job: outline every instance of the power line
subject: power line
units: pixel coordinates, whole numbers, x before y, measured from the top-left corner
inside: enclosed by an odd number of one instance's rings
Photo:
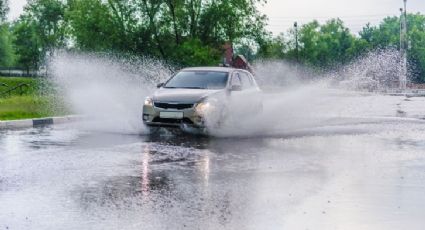
[[[360,18],[356,19],[345,19],[342,21],[347,22],[360,21],[377,20],[381,20],[384,18]],[[280,20],[270,20],[268,21],[281,22],[292,22],[295,20],[293,19],[282,19]],[[334,18],[320,19],[314,18],[312,18],[310,19],[299,20],[301,21],[305,21],[322,20],[336,19]],[[344,18],[339,18],[342,19]]]
[[[291,28],[292,24],[293,23],[282,23],[280,24],[269,24],[266,26],[271,27],[285,27],[290,26]],[[365,22],[367,23],[353,23],[355,24],[349,23],[345,23],[345,26],[354,27],[366,26],[369,22]],[[307,24],[306,22],[305,24]]]
[[[393,14],[395,13],[390,13],[386,14],[381,14],[355,15],[348,15],[332,16],[326,15],[328,16],[268,16],[269,19],[289,19],[293,20],[294,18],[301,19],[308,19],[315,18],[322,19],[339,17],[342,18],[355,18],[374,17],[388,17],[397,16]]]

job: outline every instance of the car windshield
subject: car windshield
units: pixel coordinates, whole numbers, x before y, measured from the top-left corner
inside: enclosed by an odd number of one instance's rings
[[[182,71],[177,74],[171,79],[166,83],[165,88],[177,88],[200,89],[221,89],[225,87],[227,83],[228,77],[228,72],[206,71]]]

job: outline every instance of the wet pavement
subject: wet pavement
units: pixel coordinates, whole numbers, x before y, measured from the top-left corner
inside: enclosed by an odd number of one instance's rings
[[[340,123],[267,137],[233,138],[210,138],[168,133],[158,136],[134,135],[87,131],[83,131],[71,125],[22,130],[0,131],[0,229],[327,229],[423,229],[425,225],[425,122],[419,117],[413,117],[355,123]]]

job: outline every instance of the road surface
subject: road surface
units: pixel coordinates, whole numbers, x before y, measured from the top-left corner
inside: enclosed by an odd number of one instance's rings
[[[68,125],[20,130],[0,131],[0,229],[251,229],[342,229],[346,230],[371,229],[396,229],[423,230],[425,223],[425,123],[419,114],[388,119],[371,119],[367,122],[345,122],[277,135],[263,136],[210,138],[168,133],[157,136],[135,135],[82,130],[74,124]],[[422,105],[424,101],[416,101],[416,105],[404,104],[406,110]]]

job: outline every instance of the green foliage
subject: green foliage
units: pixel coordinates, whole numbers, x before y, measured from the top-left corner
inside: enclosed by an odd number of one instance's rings
[[[4,21],[5,21],[7,14],[9,10],[8,4],[8,0],[0,0],[0,24]]]
[[[286,34],[273,38],[267,38],[260,44],[257,58],[281,58],[289,60],[296,60],[297,55],[300,62],[309,66],[321,69],[328,69],[348,62],[366,53],[371,50],[391,48],[399,48],[400,44],[400,21],[399,17],[388,17],[383,20],[379,26],[372,26],[368,23],[357,36],[353,36],[340,19],[332,19],[321,25],[318,21],[313,21],[302,26],[297,33],[298,37],[298,50],[296,49],[295,40],[295,30],[293,29]],[[408,36],[409,40],[408,59],[410,73],[415,81],[420,82],[425,82],[425,47],[425,15],[417,14],[408,14]]]
[[[408,32],[409,40],[410,41],[408,54],[409,62],[411,65],[411,72],[412,76],[416,81],[421,82],[425,82],[425,16],[417,14],[415,15],[410,15],[408,23],[410,27]]]
[[[12,65],[13,63],[14,56],[14,52],[12,44],[12,38],[9,30],[8,25],[4,24],[5,25],[0,25],[0,66],[5,66],[7,67]]]
[[[339,64],[348,62],[365,51],[367,48],[367,43],[364,39],[359,39],[350,33],[349,29],[344,26],[343,22],[339,19],[331,19],[322,25],[315,21],[302,25],[297,32],[292,28],[286,35],[282,34],[276,37],[265,39],[259,48],[258,57],[262,58],[283,59],[294,61],[298,61],[309,66],[320,68],[331,68]]]
[[[65,46],[66,34],[66,24],[64,20],[65,6],[60,0],[30,0],[25,8],[25,13],[14,23],[13,32],[15,38],[13,42],[17,57],[15,64],[28,70],[38,69],[46,56],[50,54],[53,49],[57,48],[61,48]]]
[[[49,107],[49,98],[40,96],[30,96],[15,96],[4,98],[0,98],[0,120],[26,119],[27,118],[36,118],[43,117],[51,115],[48,109]]]
[[[6,0],[0,0],[0,66],[10,66],[13,62],[13,49],[11,41],[11,38],[9,30],[9,25],[5,22],[7,14],[9,10],[8,5],[8,1]]]
[[[260,55],[261,54],[256,54],[256,53],[253,48],[253,45],[248,42],[241,42],[240,44],[234,47],[235,50],[233,51],[237,54],[243,55],[249,62],[250,62],[254,61],[256,57]]]
[[[39,88],[41,83],[40,80],[36,80],[32,78],[22,77],[0,77],[0,93],[1,93],[10,88],[16,87],[17,86],[21,84],[27,84],[30,86],[25,88],[22,92],[18,90],[18,91],[11,92],[10,96],[27,95],[32,95],[37,93],[37,89]]]
[[[292,53],[288,52],[288,48],[290,45],[286,40],[284,34],[280,34],[279,36],[271,38],[264,40],[260,43],[260,47],[256,57],[260,58],[281,59],[292,59],[289,57],[294,56]],[[239,52],[245,56],[248,57],[250,56],[250,48],[245,46],[244,48],[248,51],[237,51]],[[296,49],[291,49],[294,50]]]
[[[302,26],[299,32],[300,50],[299,49],[300,56],[305,63],[311,65],[321,67],[331,67],[336,64],[349,61],[354,55],[355,51],[353,50],[355,43],[355,37],[350,33],[349,29],[345,27],[340,19],[333,19],[321,26],[317,21]]]
[[[233,43],[236,51],[251,60],[259,58],[284,59],[297,62],[320,69],[328,69],[347,62],[371,50],[390,47],[399,47],[400,17],[386,17],[379,26],[366,25],[358,36],[352,34],[340,19],[332,19],[323,24],[313,21],[299,27],[298,31],[292,30],[274,37],[264,29],[268,19],[258,11],[258,6],[267,0],[29,0],[23,15],[10,26],[2,24],[8,10],[6,0],[0,0],[0,65],[11,65],[16,59],[16,64],[29,70],[39,68],[45,59],[54,49],[69,48],[84,51],[122,53],[134,55],[157,57],[183,66],[204,65],[215,65],[221,62],[221,57],[223,44],[229,41]],[[420,14],[408,14],[408,33],[410,44],[408,55],[411,70],[418,81],[425,81],[425,16]],[[13,46],[9,45],[13,40]]]
[[[0,77],[0,93],[8,89],[21,84],[28,84],[31,86],[25,89],[21,95],[21,91],[14,91],[9,95],[4,95],[0,97],[0,120],[7,120],[18,119],[33,118],[64,115],[70,113],[65,108],[63,100],[57,97],[51,89],[47,87],[43,79],[37,78],[11,77]]]
[[[116,37],[113,24],[111,19],[111,15],[106,5],[102,4],[102,0],[73,0],[68,3],[69,9],[66,15],[71,27],[70,32],[78,47],[81,49],[91,51],[106,51],[114,47]]]
[[[203,64],[214,65],[220,62],[221,46],[227,41],[237,42],[243,39],[257,39],[265,33],[265,17],[257,11],[256,4],[264,1],[254,0],[217,0],[213,1],[193,0],[166,0],[162,1],[152,0],[130,0],[126,1],[120,0],[69,0],[66,16],[70,28],[70,35],[75,41],[76,47],[82,50],[101,51],[114,51],[160,57],[184,65],[190,65]]]
[[[410,71],[414,80],[420,82],[424,82],[425,80],[425,16],[418,13],[416,14],[407,14],[408,34],[409,45],[408,50],[408,60]],[[400,48],[400,21],[399,17],[386,17],[380,25],[376,27],[372,27],[368,25],[364,27],[360,35],[361,38],[366,41],[371,49],[393,47]]]
[[[213,48],[203,45],[199,39],[189,40],[184,42],[176,48],[174,55],[175,55],[173,59],[176,60],[180,59],[179,63],[184,66],[206,66],[217,65],[221,52]]]
[[[17,65],[23,67],[28,71],[32,69],[37,69],[40,65],[41,58],[42,52],[42,44],[41,39],[38,35],[36,26],[33,21],[23,17],[14,25],[13,32],[15,38],[13,42],[15,51],[17,56]]]
[[[44,53],[52,49],[62,47],[65,45],[65,31],[66,25],[64,20],[65,10],[65,6],[61,0],[30,0],[26,6],[24,16],[21,18],[30,22],[34,27],[40,40]]]

